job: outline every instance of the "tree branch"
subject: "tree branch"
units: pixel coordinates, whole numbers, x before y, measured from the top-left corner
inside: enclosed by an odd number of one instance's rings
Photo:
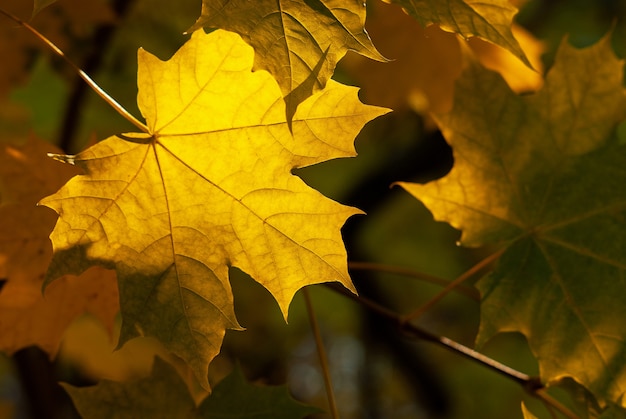
[[[544,387],[537,377],[531,377],[523,373],[513,369],[474,350],[443,336],[438,336],[418,327],[411,323],[405,321],[403,316],[380,305],[368,299],[356,295],[346,289],[340,285],[332,283],[327,283],[326,286],[343,295],[352,299],[395,324],[402,331],[421,340],[432,342],[485,366],[504,376],[517,382],[525,388],[535,390]]]
[[[531,395],[550,405],[570,419],[578,418],[578,416],[544,391],[545,387],[538,377],[533,377],[516,370],[470,348],[443,336],[436,335],[405,321],[403,316],[380,305],[368,299],[357,296],[340,285],[328,282],[325,286],[357,302],[374,313],[386,319],[397,326],[400,330],[418,339],[434,343],[475,362],[480,364],[497,373],[521,385]]]
[[[144,124],[136,118],[107,93],[86,73],[75,64],[52,42],[30,25],[14,15],[1,8],[0,9],[0,13],[22,26],[33,34],[44,43],[56,54],[72,67],[91,89],[103,99],[107,103],[122,116],[142,131],[147,133],[149,131],[146,125]]]

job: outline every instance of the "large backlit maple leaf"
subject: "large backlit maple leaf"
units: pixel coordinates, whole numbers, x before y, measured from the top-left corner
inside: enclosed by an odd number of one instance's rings
[[[498,75],[474,66],[469,67],[456,85],[455,106],[451,113],[438,117],[439,124],[454,150],[455,166],[447,177],[426,185],[402,184],[406,189],[425,203],[437,219],[446,221],[462,231],[462,243],[466,245],[500,244],[506,249],[493,272],[479,282],[482,298],[479,344],[499,332],[518,331],[524,334],[538,359],[542,379],[550,384],[568,375],[587,387],[602,401],[619,401],[626,390],[626,259],[626,146],[613,136],[616,125],[626,117],[626,103],[622,81],[622,64],[611,51],[609,39],[585,50],[577,50],[563,44],[542,90],[530,96],[518,96],[512,93]]]
[[[236,34],[219,30],[207,35],[199,30],[169,61],[163,62],[143,50],[139,50],[139,106],[147,121],[148,133],[113,136],[74,157],[66,157],[86,171],[41,203],[55,209],[60,217],[51,236],[55,253],[48,277],[52,278],[67,272],[76,273],[95,263],[117,269],[123,322],[120,344],[137,335],[154,336],[191,365],[200,381],[207,385],[207,365],[219,351],[225,328],[238,328],[228,277],[228,266],[237,266],[271,291],[285,316],[294,293],[304,285],[337,280],[352,290],[340,228],[348,217],[359,212],[324,197],[289,171],[336,157],[354,156],[353,139],[365,123],[386,111],[359,103],[356,89],[330,81],[325,89],[302,103],[294,117],[290,132],[281,93],[274,79],[266,71],[251,72],[254,51]]]
[[[376,60],[385,61],[377,51],[364,28],[366,10],[364,0],[317,0],[303,1],[281,0],[203,0],[201,15],[191,30],[203,27],[224,29],[238,33],[256,50],[254,68],[267,70],[277,79],[285,98],[288,120],[292,117],[298,105],[312,94],[323,88],[332,75],[338,61],[350,50]]]

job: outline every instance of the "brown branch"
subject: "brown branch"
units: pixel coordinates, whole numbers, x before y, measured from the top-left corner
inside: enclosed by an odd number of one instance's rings
[[[537,378],[531,377],[521,372],[515,370],[472,349],[445,337],[436,335],[418,327],[411,323],[405,321],[403,316],[376,303],[368,299],[356,295],[346,289],[340,285],[332,283],[327,283],[326,286],[352,299],[393,323],[402,331],[416,338],[434,343],[481,364],[517,382],[523,386],[535,389],[544,387]]]
[[[580,417],[558,401],[551,396],[543,389],[539,389],[530,394],[541,400],[545,405],[553,408],[562,414],[566,417],[570,419],[580,419]]]
[[[580,419],[577,415],[545,392],[545,387],[538,377],[533,377],[512,368],[446,337],[433,334],[409,322],[405,322],[405,317],[370,300],[356,295],[337,283],[327,283],[325,286],[353,300],[394,324],[402,331],[415,338],[433,343],[484,366],[493,371],[519,384],[531,395],[548,404],[570,419]]]

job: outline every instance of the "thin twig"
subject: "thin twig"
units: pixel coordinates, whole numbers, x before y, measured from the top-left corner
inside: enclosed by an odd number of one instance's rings
[[[580,417],[573,412],[568,408],[548,394],[544,389],[537,389],[536,391],[530,394],[535,397],[539,399],[547,405],[550,406],[558,411],[566,417],[572,419],[580,419]]]
[[[451,283],[449,281],[438,277],[413,270],[412,269],[383,264],[364,262],[348,262],[348,268],[352,270],[361,270],[383,272],[412,278],[442,286],[447,286]],[[478,292],[475,288],[463,285],[460,285],[453,290],[463,294],[473,300],[480,301],[480,296]]]
[[[535,387],[539,385],[536,378],[527,375],[498,362],[474,350],[443,336],[438,336],[418,327],[411,323],[404,321],[404,317],[397,313],[382,306],[371,300],[356,295],[339,285],[332,283],[327,283],[326,286],[356,301],[395,324],[403,331],[419,339],[435,343],[463,356],[481,364],[525,386]]]
[[[468,279],[498,259],[504,253],[505,249],[503,248],[488,256],[462,274],[456,279],[448,284],[444,289],[417,309],[403,317],[403,322],[407,323],[419,317],[431,308],[442,299]]]
[[[394,323],[403,331],[419,339],[435,343],[487,367],[506,377],[515,381],[525,386],[537,386],[537,379],[528,375],[513,369],[490,358],[474,350],[443,336],[438,336],[416,326],[414,324],[405,322],[401,315],[378,304],[371,300],[355,295],[338,285],[329,282],[326,286],[354,300],[383,317]]]
[[[480,364],[505,377],[518,383],[530,394],[551,406],[570,419],[581,419],[577,415],[547,393],[544,386],[539,377],[533,377],[516,370],[493,359],[446,337],[436,335],[405,321],[403,316],[371,300],[354,294],[338,284],[328,283],[325,286],[355,301],[384,318],[397,325],[399,329],[416,338],[434,343],[475,362]]]
[[[339,419],[338,411],[333,389],[328,361],[325,349],[317,321],[315,315],[308,290],[304,287],[303,292],[308,315],[315,340],[319,359],[323,374],[327,396],[332,418],[335,419]]]
[[[73,147],[78,127],[79,115],[84,105],[89,87],[82,79],[76,78],[66,103],[63,121],[58,132],[58,138],[56,142],[64,152],[74,152]],[[82,61],[81,67],[86,74],[95,74],[101,67],[108,47],[114,36],[117,25],[113,23],[107,23],[99,26],[93,34],[90,41],[91,51]],[[113,0],[110,5],[116,15],[116,21],[120,21],[134,4],[134,0]]]
[[[28,30],[44,43],[56,54],[68,63],[90,87],[96,93],[107,103],[122,116],[134,125],[144,132],[148,133],[149,131],[148,127],[131,114],[122,106],[99,86],[82,70],[69,59],[59,48],[43,35],[30,25],[14,15],[1,8],[0,9],[0,14],[5,16],[14,21]]]

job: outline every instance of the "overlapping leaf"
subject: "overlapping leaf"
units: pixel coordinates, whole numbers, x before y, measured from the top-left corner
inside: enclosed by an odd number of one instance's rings
[[[293,115],[298,105],[311,95],[324,87],[332,75],[337,62],[350,50],[376,60],[385,59],[377,52],[364,28],[365,18],[365,2],[361,0],[322,0],[302,1],[280,0],[203,0],[201,16],[190,30],[195,30],[203,27],[224,29],[238,33],[254,48],[256,54],[254,68],[268,70],[277,80],[283,93],[287,107],[288,121]]]
[[[193,417],[192,413],[195,409],[195,404],[184,382],[177,373],[175,369],[157,356],[154,362],[152,375],[143,379],[120,383],[107,380],[102,380],[97,386],[78,388],[68,385],[64,385],[81,416],[86,419],[107,418],[174,418]]]
[[[218,383],[210,396],[203,400],[198,409],[198,416],[203,419],[229,417],[234,419],[238,418],[261,419],[292,419],[303,418],[316,413],[320,413],[319,409],[299,403],[292,398],[285,386],[257,386],[249,384],[237,366],[231,374]]]
[[[511,31],[512,21],[518,10],[507,0],[383,0],[389,3],[399,4],[409,14],[425,26],[432,24],[437,24],[444,30],[460,34],[463,38],[479,37],[507,49],[526,64],[530,66],[525,54]]]
[[[150,418],[155,417],[212,419],[210,418],[271,419],[297,419],[320,411],[315,408],[298,403],[288,393],[286,387],[264,387],[251,385],[247,382],[238,368],[217,385],[211,395],[204,399],[197,408],[185,384],[173,367],[156,356],[151,376],[131,382],[121,383],[105,380],[92,387],[77,388],[69,385],[64,385],[82,417],[86,419],[109,418]]]
[[[622,63],[615,58],[607,38],[594,47],[579,51],[563,44],[541,92],[523,98],[513,94],[499,76],[474,66],[466,70],[456,86],[455,105],[451,113],[437,118],[442,130],[454,149],[455,165],[450,174],[441,180],[425,185],[403,184],[406,189],[425,203],[437,219],[446,221],[462,231],[462,243],[470,246],[499,243],[507,248],[494,271],[479,283],[483,299],[481,310],[482,319],[478,342],[484,342],[497,332],[518,331],[527,336],[531,348],[538,358],[543,380],[551,383],[569,375],[590,389],[601,402],[612,400],[617,402],[626,390],[626,311],[626,243],[623,235],[626,226],[626,146],[612,136],[617,124],[626,117],[626,103],[622,82]]]
[[[112,137],[67,160],[83,168],[86,174],[73,179],[57,193],[41,202],[57,211],[60,217],[51,236],[55,252],[48,277],[53,278],[64,272],[79,273],[94,263],[117,269],[123,320],[120,344],[138,335],[156,336],[174,353],[186,360],[205,386],[208,362],[219,352],[225,328],[238,328],[228,277],[228,266],[236,266],[249,274],[273,294],[285,316],[294,293],[304,285],[337,280],[352,290],[340,229],[347,218],[359,211],[339,204],[319,194],[290,173],[292,169],[334,158],[354,155],[353,139],[366,122],[386,111],[359,103],[356,89],[330,81],[325,89],[301,104],[289,130],[280,88],[266,71],[251,72],[254,51],[236,34],[219,30],[207,35],[199,31],[166,63],[140,49],[139,56],[139,106],[147,121],[149,134],[126,134]]]
[[[441,113],[451,109],[454,80],[461,74],[462,60],[458,37],[452,33],[444,31],[434,25],[425,28],[395,5],[382,2],[372,2],[368,7],[368,31],[376,42],[377,47],[391,62],[376,62],[355,54],[348,55],[341,61],[340,66],[362,89],[361,95],[366,101],[398,110],[408,106],[418,112],[432,112]],[[481,63],[503,75],[511,87],[516,91],[524,91],[535,90],[543,80],[542,76],[522,63],[508,51],[475,37],[467,43],[478,56]],[[526,54],[536,68],[540,68],[542,48],[537,40],[517,26],[511,27]]]
[[[48,159],[46,152],[55,151],[54,147],[32,137],[25,142],[4,140],[0,142],[0,279],[3,285],[0,291],[0,350],[9,354],[31,345],[37,345],[52,356],[56,354],[62,336],[69,323],[77,316],[86,312],[94,313],[110,330],[119,307],[114,273],[96,268],[90,270],[78,278],[66,276],[60,279],[42,295],[42,286],[46,270],[52,256],[52,250],[48,237],[55,223],[54,213],[48,209],[34,206],[38,200],[57,189],[73,175],[79,172],[74,168]]]

